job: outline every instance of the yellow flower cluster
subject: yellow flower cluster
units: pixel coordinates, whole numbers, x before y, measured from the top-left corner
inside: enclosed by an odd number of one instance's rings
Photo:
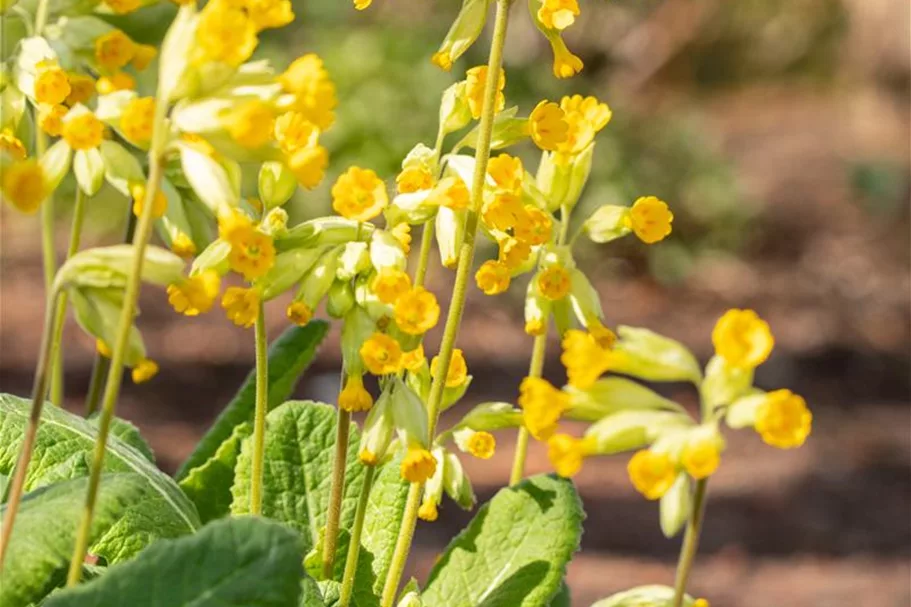
[[[608,106],[592,96],[586,97],[580,95],[564,96],[560,102],[560,108],[564,114],[563,118],[567,125],[566,138],[555,145],[557,163],[564,164],[569,162],[577,155],[583,152],[594,140],[595,135],[607,125],[612,117],[612,113]]]
[[[527,377],[521,382],[518,403],[523,411],[523,423],[536,440],[547,440],[556,432],[559,420],[569,406],[570,398],[567,393],[554,387],[546,380],[534,377]]]

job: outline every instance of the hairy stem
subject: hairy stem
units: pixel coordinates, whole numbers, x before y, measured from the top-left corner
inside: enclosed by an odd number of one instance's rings
[[[366,466],[363,489],[359,497],[353,525],[351,532],[348,550],[342,582],[338,607],[349,607],[353,590],[360,550],[360,542],[370,493],[376,471],[376,466]]]
[[[672,607],[682,607],[689,575],[697,553],[700,534],[704,517],[708,479],[700,479],[696,484],[693,500],[693,505],[682,545],[676,573],[674,596]]]
[[[255,515],[260,515],[262,511],[263,491],[263,480],[265,440],[265,429],[268,401],[268,365],[267,338],[265,322],[264,304],[260,299],[255,326],[255,356],[256,372],[253,457],[252,461],[250,507],[250,512]]]
[[[339,523],[341,512],[341,504],[344,491],[351,416],[350,412],[339,408],[333,465],[329,504],[323,550],[323,574],[326,579],[331,579],[337,548]],[[343,370],[342,374],[343,384],[345,375]]]
[[[529,442],[529,432],[524,425],[519,428],[512,469],[510,479],[510,485],[514,485],[518,483],[523,479],[528,446]],[[538,378],[542,376],[545,358],[547,343],[547,324],[543,333],[535,337],[529,368],[528,376]]]
[[[421,245],[419,253],[418,263],[414,277],[414,286],[423,286],[426,276],[433,241],[434,229],[434,221],[430,220],[424,223],[422,232]]]
[[[471,203],[466,219],[465,236],[460,248],[458,262],[450,304],[439,353],[439,369],[448,370],[457,337],[463,311],[472,264],[489,156],[493,123],[496,112],[497,85],[501,69],[511,0],[497,0],[494,27],[485,86],[471,194]],[[423,485],[415,482],[410,488],[404,514],[390,568],[383,590],[381,603],[382,607],[391,607],[394,602],[413,538]],[[433,378],[427,405],[428,417],[428,444],[432,443],[444,389],[446,372],[442,372]]]

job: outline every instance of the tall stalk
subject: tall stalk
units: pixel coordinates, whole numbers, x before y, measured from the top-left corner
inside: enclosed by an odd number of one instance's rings
[[[675,586],[672,607],[682,607],[684,600],[688,578],[698,550],[698,545],[705,511],[706,497],[708,479],[702,479],[697,481],[694,493],[692,509],[682,545],[675,578]]]
[[[490,151],[491,134],[496,110],[497,85],[501,69],[511,0],[497,0],[494,27],[485,86],[471,194],[471,204],[467,214],[465,234],[460,250],[453,290],[439,353],[439,369],[449,369],[462,315],[473,261],[476,237]],[[413,483],[410,487],[404,513],[391,564],[383,590],[381,602],[382,607],[391,607],[395,600],[399,584],[411,548],[423,487],[423,483]],[[428,440],[432,442],[435,433],[445,382],[445,371],[434,376],[427,404],[428,420]]]
[[[127,279],[117,332],[112,346],[112,356],[102,401],[102,407],[84,509],[67,578],[67,586],[74,586],[80,581],[82,569],[90,538],[90,533],[106,449],[106,444],[114,414],[122,380],[125,356],[130,332],[136,310],[146,249],[152,233],[154,201],[163,172],[163,154],[166,141],[166,125],[167,101],[159,94],[156,104],[152,140],[149,153],[149,174],[142,211],[133,240],[133,255],[131,271]]]
[[[255,515],[262,514],[265,435],[265,428],[268,400],[268,358],[264,306],[260,299],[255,326],[255,361],[256,369],[254,431],[253,435],[254,440],[251,477],[250,512]]]
[[[335,449],[327,517],[327,522],[322,555],[323,575],[326,579],[331,579],[337,547],[339,524],[341,513],[341,504],[344,491],[347,462],[347,456],[351,419],[351,413],[339,407],[337,421]],[[343,390],[345,375],[343,368],[341,383]]]
[[[359,497],[349,543],[338,604],[338,607],[349,607],[352,595],[360,550],[360,542],[369,498],[376,470],[376,466],[367,466],[365,471],[363,488]]]

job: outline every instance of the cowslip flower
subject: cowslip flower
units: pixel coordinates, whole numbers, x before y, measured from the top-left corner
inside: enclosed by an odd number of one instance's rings
[[[126,90],[136,90],[136,83],[134,78],[125,72],[119,71],[108,76],[104,76],[98,79],[95,86],[98,93],[102,95],[106,95],[117,91]]]
[[[467,451],[472,455],[480,459],[489,459],[495,454],[496,446],[496,440],[494,436],[488,432],[484,431],[478,431],[472,433],[466,441],[465,446]]]
[[[541,100],[529,116],[528,123],[529,136],[540,149],[547,151],[555,150],[559,144],[566,140],[569,126],[565,118],[565,112],[558,104],[547,100]]]
[[[567,28],[573,24],[580,11],[577,0],[541,0],[537,13],[537,17],[545,27],[561,31]]]
[[[402,295],[411,289],[411,280],[407,273],[396,268],[383,268],[373,279],[371,285],[372,290],[379,300],[383,303],[392,305]]]
[[[225,310],[227,318],[232,321],[235,325],[247,328],[251,327],[255,322],[258,315],[260,300],[260,296],[258,290],[254,288],[230,287],[225,291],[221,303]]]
[[[34,84],[34,93],[36,101],[41,104],[59,105],[63,103],[71,93],[71,86],[67,74],[55,62],[43,61],[37,64],[37,73]]]
[[[628,463],[627,469],[630,480],[636,489],[649,500],[656,500],[662,497],[670,488],[673,484],[676,476],[675,466],[667,454],[646,449],[636,452]]]
[[[720,447],[718,439],[713,436],[702,436],[687,443],[681,454],[681,463],[689,475],[697,480],[707,478],[716,471],[720,463]]]
[[[463,385],[467,379],[468,373],[468,367],[462,350],[457,348],[452,351],[449,367],[446,374],[445,381],[445,387],[449,388]],[[434,356],[431,362],[430,369],[432,377],[436,377],[439,371],[439,356]]]
[[[487,295],[496,295],[505,292],[508,288],[511,280],[510,269],[506,264],[500,261],[488,260],[483,263],[476,272],[475,277],[476,283],[479,289]]]
[[[672,232],[673,215],[665,202],[653,196],[638,198],[631,207],[629,215],[630,226],[638,238],[647,244],[652,244],[662,240]]]
[[[308,53],[294,60],[285,71],[277,78],[284,90],[295,95],[295,109],[301,112],[322,131],[328,130],[335,121],[333,110],[337,104],[335,87],[329,76],[328,72],[324,67],[323,62],[316,54]]]
[[[425,364],[426,360],[424,350],[422,345],[418,345],[415,349],[403,353],[402,362],[403,368],[412,371],[417,371]]]
[[[398,341],[388,335],[381,333],[375,333],[362,344],[359,353],[367,369],[375,375],[384,375],[396,373],[402,368],[402,351]]]
[[[260,100],[249,100],[238,105],[222,117],[222,123],[228,133],[235,142],[247,149],[257,149],[268,143],[272,139],[274,115],[270,107]]]
[[[108,71],[118,70],[126,66],[133,57],[136,51],[136,44],[121,30],[115,29],[96,38],[94,46],[95,59],[101,68]]]
[[[434,294],[421,287],[415,287],[397,297],[394,309],[394,318],[397,325],[402,331],[411,335],[422,335],[432,328],[437,324],[440,313],[440,307]]]
[[[558,475],[567,478],[575,476],[581,469],[585,458],[593,453],[594,445],[594,440],[590,437],[580,439],[567,434],[560,433],[550,437],[547,444],[548,448],[547,452],[548,458]]]
[[[610,369],[612,361],[611,351],[603,346],[588,332],[573,329],[566,332],[562,342],[563,352],[560,359],[566,369],[569,383],[574,387],[581,389],[585,389],[589,387],[605,372]]]
[[[470,68],[466,74],[466,87],[465,92],[468,105],[471,114],[474,119],[479,119],[481,115],[484,101],[484,90],[486,86],[487,74],[488,67],[485,65]],[[501,68],[497,83],[497,91],[494,112],[499,113],[505,106],[505,95],[502,93],[506,83],[505,71]]]
[[[428,200],[432,204],[436,204],[450,209],[454,211],[463,210],[468,208],[470,203],[470,195],[467,187],[462,179],[455,177],[448,177],[441,180]]]
[[[754,368],[765,362],[774,346],[774,340],[768,323],[760,318],[755,311],[747,309],[730,309],[717,321],[712,334],[712,340],[717,354],[732,366],[740,368]]]
[[[586,97],[579,95],[562,97],[560,107],[564,112],[564,118],[568,126],[566,139],[556,145],[557,159],[561,163],[566,162],[575,155],[583,151],[594,139],[595,135],[607,125],[612,117],[612,113],[608,106],[592,96]]]
[[[400,244],[405,254],[409,254],[410,250],[412,238],[411,233],[411,226],[406,223],[400,223],[393,227],[390,231],[393,236]]]
[[[179,313],[189,316],[195,316],[210,310],[220,289],[220,277],[215,270],[209,269],[167,287],[168,303]]]
[[[195,57],[197,65],[207,62],[219,62],[234,66],[238,66],[250,57],[258,44],[256,25],[245,10],[228,2],[215,1],[207,3],[201,12],[196,32],[197,56]]]
[[[242,213],[235,211],[231,213],[223,214],[219,219],[219,233],[221,238],[229,243],[231,248],[228,258],[231,269],[243,275],[246,280],[253,280],[265,274],[273,266],[275,259],[275,249],[272,237],[264,233],[253,226],[251,220]]]
[[[290,321],[299,326],[303,326],[309,323],[313,316],[313,312],[307,304],[302,301],[293,301],[286,309],[286,316]]]
[[[104,125],[92,112],[86,111],[64,121],[62,127],[61,135],[70,147],[75,150],[85,150],[95,148],[101,145],[104,135]]]
[[[555,301],[563,299],[569,292],[571,288],[571,281],[569,273],[562,266],[555,265],[546,268],[539,272],[536,279],[539,292],[548,299]]]
[[[7,153],[14,160],[21,161],[27,157],[27,151],[23,143],[13,133],[11,129],[5,128],[0,133],[0,151]],[[40,111],[44,112],[46,107],[63,107],[61,106],[43,106]],[[39,124],[41,124],[41,119],[39,113]],[[64,112],[66,111],[64,107]]]
[[[488,176],[493,180],[496,189],[518,196],[521,192],[522,181],[524,177],[524,169],[520,158],[511,156],[507,154],[501,154],[489,160],[487,171]]]
[[[136,70],[141,71],[145,70],[151,63],[157,55],[158,52],[156,46],[145,44],[136,44],[134,53],[130,63]]]
[[[312,147],[305,147],[297,150],[287,158],[287,165],[301,186],[308,189],[314,189],[323,179],[328,162],[328,152],[324,147],[316,145]]]
[[[315,124],[309,121],[303,113],[291,110],[282,114],[275,119],[274,126],[274,136],[276,141],[285,153],[292,153],[302,148],[316,145],[319,131]]]
[[[71,90],[65,101],[66,105],[71,106],[82,103],[83,104],[87,103],[95,93],[96,87],[96,83],[95,79],[88,75],[75,72],[71,72],[67,74]]]
[[[527,213],[519,197],[510,193],[500,193],[483,206],[481,217],[483,222],[492,229],[505,232],[521,224],[525,224],[528,220]]]
[[[802,445],[811,432],[812,426],[812,414],[809,410],[803,397],[793,393],[789,390],[783,389],[768,393],[756,412],[755,429],[760,435],[763,441],[772,446],[782,449],[796,448]]]
[[[569,51],[561,37],[556,36],[550,39],[554,54],[553,71],[556,78],[563,79],[570,78],[583,70],[584,64],[580,58]]]
[[[531,253],[531,246],[527,241],[518,239],[513,237],[506,237],[498,241],[499,250],[498,255],[498,261],[511,270],[517,269],[520,266],[528,259]]]
[[[333,209],[344,217],[358,221],[368,221],[379,215],[388,203],[388,195],[383,182],[373,170],[356,167],[351,167],[338,178],[331,191],[333,199]]]
[[[138,144],[145,144],[151,140],[154,122],[155,110],[155,100],[151,97],[134,98],[124,106],[120,119],[120,129],[126,139]]]
[[[146,382],[153,378],[159,372],[159,367],[157,363],[151,359],[143,358],[132,368],[131,374],[131,378],[134,383],[138,384]]]
[[[250,18],[253,22],[257,30],[282,27],[292,22],[295,16],[293,12],[290,0],[246,0],[244,4]]]
[[[419,166],[410,166],[403,169],[396,177],[396,184],[397,192],[402,194],[411,193],[430,188],[433,184],[433,175],[426,168]]]
[[[38,125],[40,129],[49,135],[55,137],[61,135],[63,128],[63,119],[69,109],[63,105],[40,105],[38,115]],[[6,149],[3,145],[3,135],[0,133],[0,147]]]
[[[197,253],[197,247],[190,237],[185,232],[179,232],[172,240],[170,249],[177,255],[186,259],[192,258]]]
[[[35,159],[24,159],[3,168],[0,180],[0,190],[2,190],[3,198],[11,203],[19,210],[25,213],[35,213],[50,192],[48,186],[42,166]]]
[[[523,409],[523,424],[537,440],[547,440],[556,432],[559,420],[570,404],[570,398],[567,393],[554,387],[545,379],[533,377],[526,377],[520,385],[520,393],[517,404]]]
[[[524,208],[525,213],[522,217],[523,220],[517,223],[514,229],[514,233],[516,237],[532,246],[542,245],[550,241],[553,230],[553,220],[549,213],[541,209],[527,204]]]
[[[339,407],[344,411],[353,412],[367,411],[373,406],[373,398],[363,385],[363,377],[359,374],[347,375],[344,388],[339,395],[338,402]]]
[[[146,186],[143,184],[135,184],[130,187],[130,192],[133,199],[133,203],[132,212],[138,217],[142,215],[146,197]],[[163,216],[167,210],[168,202],[166,196],[160,189],[156,189],[153,200],[152,217],[157,219]]]
[[[438,504],[432,500],[424,500],[421,504],[418,510],[418,517],[425,522],[433,522],[437,520],[438,516]],[[365,0],[354,0],[357,2],[362,2]]]
[[[404,479],[413,483],[423,483],[433,475],[436,469],[437,464],[436,460],[428,450],[422,448],[410,447],[403,459],[401,465],[401,474]]]

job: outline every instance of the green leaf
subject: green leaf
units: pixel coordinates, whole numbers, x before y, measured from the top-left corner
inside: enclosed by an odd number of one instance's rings
[[[228,515],[232,501],[231,488],[234,482],[234,472],[243,439],[252,434],[252,426],[248,422],[235,427],[230,437],[220,445],[214,456],[203,464],[191,470],[188,476],[178,483],[191,500],[196,504],[201,520],[205,522]]]
[[[33,491],[23,498],[11,539],[0,586],[0,605],[7,607],[23,606],[39,600],[64,581],[75,540],[75,531],[81,518],[88,482],[88,478],[78,478]],[[148,506],[161,503],[156,499],[156,489],[143,476],[136,474],[105,474],[102,478],[90,536],[90,553],[104,557],[109,562],[115,562],[133,555],[156,539],[175,535],[174,512]],[[0,512],[0,517],[5,513],[5,506]]]
[[[302,578],[301,583],[301,594],[299,607],[325,607],[321,591],[317,582],[308,575]]]
[[[390,566],[409,490],[409,483],[401,477],[400,468],[401,454],[379,469],[370,494],[361,539],[362,553],[360,558],[364,559],[364,551],[373,558],[371,564],[374,580],[371,588],[374,594],[380,595]]]
[[[290,327],[271,345],[269,352],[269,410],[274,408],[289,398],[300,376],[312,361],[320,344],[328,332],[328,324],[322,321],[312,321],[306,327]],[[187,477],[192,469],[202,465],[215,455],[222,443],[229,439],[237,426],[245,422],[252,422],[255,405],[255,373],[251,371],[236,395],[223,411],[176,474],[178,480]]]
[[[122,441],[135,449],[153,464],[155,463],[155,458],[152,449],[141,435],[138,428],[130,422],[116,417],[112,419],[110,430],[110,434],[117,437]],[[101,416],[96,415],[89,418],[89,422],[97,428]]]
[[[571,593],[569,588],[565,581],[563,581],[557,594],[549,603],[549,607],[571,607],[572,604]]]
[[[133,607],[286,607],[297,604],[301,595],[302,546],[295,534],[280,524],[256,518],[242,518],[212,522],[194,536],[156,543],[131,562],[112,568],[102,577],[89,583],[58,593],[45,602],[44,607],[93,607],[101,605],[129,605]]]
[[[615,594],[594,603],[591,607],[670,607],[674,596],[674,590],[668,586],[656,585],[649,585],[634,588]],[[694,600],[691,596],[684,595],[683,607],[692,607]]]
[[[286,523],[301,532],[307,552],[319,543],[320,534],[326,521],[334,456],[337,414],[335,407],[310,401],[289,401],[268,414],[266,422],[265,458],[266,462],[263,481],[263,515]],[[363,468],[357,457],[359,434],[356,424],[351,424],[347,457],[346,485],[343,498],[340,525],[342,529],[350,528],[363,480]],[[253,438],[249,437],[244,440],[235,471],[235,481],[231,491],[234,498],[231,507],[232,514],[246,514],[249,510]]]
[[[125,535],[106,548],[109,560],[129,557],[145,545],[147,538],[175,536],[195,531],[200,525],[196,509],[172,479],[163,473],[139,451],[115,436],[109,436],[104,464],[104,472],[129,472],[141,475],[152,490],[151,495],[130,516],[131,523],[139,525],[139,529],[124,526],[120,531]],[[29,491],[59,481],[87,475],[98,430],[91,422],[50,404],[45,404],[32,458],[25,478],[25,490]],[[0,474],[10,475],[17,461],[30,409],[31,402],[8,394],[0,394]]]
[[[443,556],[431,572],[423,597],[426,604],[453,607],[538,607],[547,604],[558,592],[567,564],[579,545],[583,513],[577,492],[570,481],[552,476],[539,475],[528,479],[516,486],[503,489],[479,510],[472,522],[451,542]]]

